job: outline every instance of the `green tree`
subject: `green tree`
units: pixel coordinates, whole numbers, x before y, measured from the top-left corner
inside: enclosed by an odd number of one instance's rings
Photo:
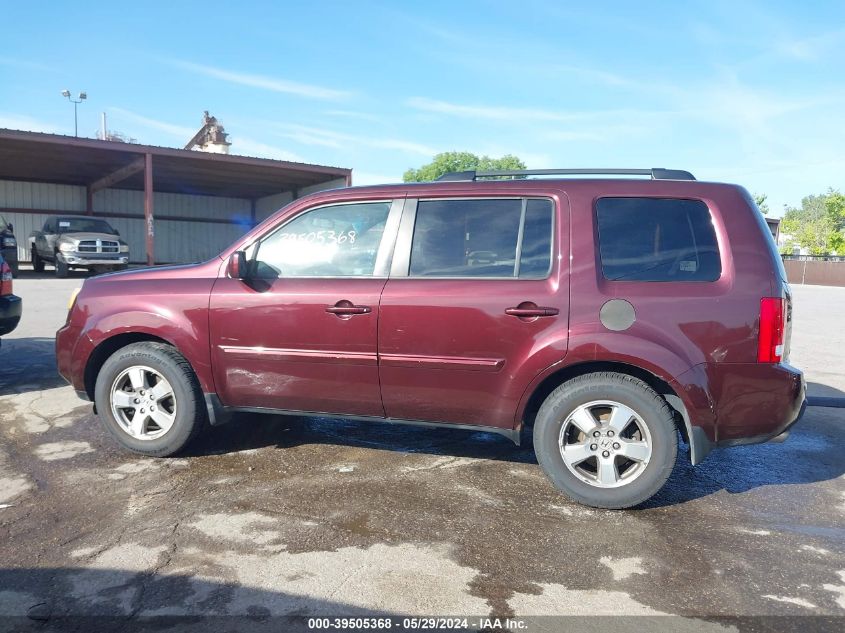
[[[770,210],[769,206],[767,202],[767,194],[754,194],[753,197],[756,204],[758,208],[759,208],[763,215],[768,215]]]
[[[807,248],[812,255],[842,254],[845,249],[845,195],[831,188],[825,194],[808,196],[802,199],[801,207],[787,207],[780,227],[781,233],[790,235],[792,239],[787,241],[787,253],[795,246]]]
[[[416,169],[412,168],[407,170],[403,176],[404,182],[419,182],[432,181],[445,174],[451,172],[473,170],[515,170],[526,169],[524,162],[517,157],[509,154],[498,158],[492,158],[488,156],[478,156],[469,152],[458,152],[454,151],[437,154],[431,162]]]

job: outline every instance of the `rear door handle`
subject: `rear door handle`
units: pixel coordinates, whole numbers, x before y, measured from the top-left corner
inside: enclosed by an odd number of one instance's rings
[[[526,307],[511,307],[504,310],[507,315],[523,318],[544,317],[559,315],[559,311],[557,308],[545,307],[534,307],[530,308]]]
[[[340,316],[365,314],[370,313],[372,309],[368,306],[358,306],[353,304],[347,300],[343,300],[336,303],[334,306],[330,306],[326,308],[326,312]]]

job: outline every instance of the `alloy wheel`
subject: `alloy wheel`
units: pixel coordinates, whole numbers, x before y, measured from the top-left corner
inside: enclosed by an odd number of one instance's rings
[[[567,416],[560,430],[559,441],[560,454],[567,468],[582,481],[596,487],[613,488],[629,484],[643,473],[652,455],[652,439],[648,428],[640,416],[631,408],[618,402],[609,400],[591,401],[578,407]]]
[[[121,429],[133,438],[140,440],[154,440],[166,434],[174,424],[177,404],[172,386],[160,372],[147,366],[131,366],[120,373],[113,383],[110,394],[110,399],[112,412]]]

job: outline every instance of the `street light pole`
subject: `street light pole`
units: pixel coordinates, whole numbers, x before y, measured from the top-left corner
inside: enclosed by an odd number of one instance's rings
[[[69,90],[64,89],[61,94],[74,104],[74,136],[78,138],[78,104],[87,99],[87,92],[80,92],[76,100],[72,98]]]

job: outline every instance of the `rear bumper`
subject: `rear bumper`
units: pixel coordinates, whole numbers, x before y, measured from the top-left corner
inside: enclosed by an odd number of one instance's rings
[[[711,365],[711,395],[715,404],[717,425],[717,446],[732,446],[765,442],[782,434],[799,420],[806,406],[806,385],[802,371],[787,364],[728,364]]]
[[[0,296],[0,335],[4,335],[13,331],[17,326],[20,320],[22,312],[22,302],[21,298],[14,295]]]
[[[799,420],[806,406],[806,388],[802,371],[786,364],[734,363],[707,363],[696,365],[671,384],[683,400],[682,414],[686,421],[693,465],[700,463],[713,448],[766,442],[780,436]]]
[[[780,422],[762,434],[746,437],[738,437],[720,440],[716,445],[720,447],[727,447],[762,443],[770,441],[781,442],[787,438],[791,429],[803,416],[807,407],[806,390],[806,385],[802,374],[800,380],[800,392],[798,396],[789,406]]]

